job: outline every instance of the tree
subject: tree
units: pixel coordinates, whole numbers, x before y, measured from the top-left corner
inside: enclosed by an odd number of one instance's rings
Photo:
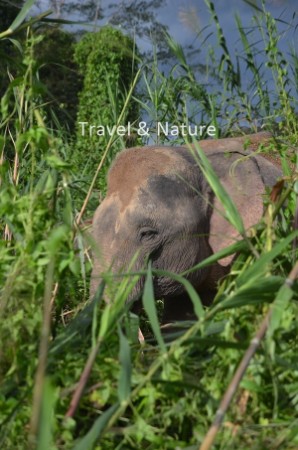
[[[76,46],[75,53],[75,59],[78,64],[80,72],[84,78],[82,90],[79,97],[78,122],[86,122],[91,125],[98,125],[111,127],[116,124],[125,102],[126,95],[137,72],[136,49],[133,40],[122,32],[109,26],[105,26],[98,33],[87,33]],[[93,165],[98,162],[108,138],[107,134],[100,137],[95,133],[91,136],[87,133],[83,137],[80,125],[77,134],[77,142],[78,154],[84,157],[80,161],[85,163],[87,155]],[[135,103],[131,101],[126,109],[122,124],[135,121],[138,115],[138,109]]]
[[[98,29],[99,25],[98,20],[104,20],[108,25],[123,29],[134,38],[147,38],[155,44],[158,50],[165,52],[167,47],[164,33],[168,27],[162,24],[157,20],[156,13],[157,9],[164,5],[164,0],[123,0],[120,2],[111,2],[105,7],[103,7],[101,0],[86,0],[82,3],[77,0],[48,0],[48,7],[52,9],[57,18],[71,20],[79,17],[79,20],[94,23],[94,30]],[[76,28],[76,34],[82,34],[86,28],[82,29]],[[42,8],[45,6],[43,1]]]

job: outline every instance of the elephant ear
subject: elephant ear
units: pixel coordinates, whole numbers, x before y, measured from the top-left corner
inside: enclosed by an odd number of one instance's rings
[[[209,158],[214,169],[220,179],[221,183],[236,206],[242,218],[244,226],[246,230],[257,223],[262,216],[263,210],[263,196],[265,189],[262,177],[255,157],[242,160],[233,165],[238,160],[244,156],[240,154],[235,153],[233,154],[216,154]],[[214,253],[215,253],[236,242],[241,237],[237,231],[225,218],[225,211],[220,201],[215,197],[213,203],[213,208],[210,221],[210,228],[209,243]],[[227,266],[232,262],[234,255],[231,255],[219,261],[220,265]]]

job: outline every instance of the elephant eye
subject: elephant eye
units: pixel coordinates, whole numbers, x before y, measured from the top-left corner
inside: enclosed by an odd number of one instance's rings
[[[147,241],[153,239],[158,233],[159,232],[155,229],[148,227],[142,227],[139,233],[139,237],[141,241]]]

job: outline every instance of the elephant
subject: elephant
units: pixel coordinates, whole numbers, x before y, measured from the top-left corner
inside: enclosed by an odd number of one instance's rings
[[[214,194],[193,154],[188,146],[149,146],[125,149],[118,154],[109,171],[107,183],[107,194],[95,212],[93,219],[93,237],[96,247],[94,252],[90,294],[95,294],[103,272],[111,267],[113,273],[126,272],[133,257],[138,254],[132,270],[140,270],[150,258],[153,269],[160,269],[179,274],[191,268],[206,258],[239,239],[238,233],[223,215],[223,207]],[[273,187],[281,173],[280,168],[264,157],[250,151],[257,148],[260,142],[268,140],[269,134],[264,132],[233,138],[199,140],[199,145],[206,155],[219,179],[241,214],[246,229],[256,224],[263,215],[263,198],[266,187]],[[182,284],[168,277],[154,276],[153,281],[155,299],[164,299],[164,321],[184,319],[190,316],[190,302]],[[195,271],[186,276],[198,293],[204,305],[209,305],[215,295],[218,281],[229,273],[234,254],[210,266]],[[132,293],[132,297],[140,295],[144,286],[144,277],[140,277]]]

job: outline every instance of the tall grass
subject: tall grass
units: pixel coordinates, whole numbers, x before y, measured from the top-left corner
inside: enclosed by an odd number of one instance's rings
[[[201,67],[193,67],[187,60],[187,56],[182,47],[168,35],[167,39],[169,47],[176,61],[168,75],[161,72],[155,59],[144,74],[144,91],[140,100],[142,107],[148,112],[148,120],[154,132],[155,122],[167,120],[172,123],[211,124],[216,126],[222,136],[233,133],[238,134],[244,128],[256,131],[260,128],[278,130],[279,134],[287,136],[296,135],[297,91],[297,60],[294,50],[290,49],[287,59],[279,48],[279,42],[283,36],[279,31],[278,24],[264,6],[261,12],[257,9],[251,20],[251,27],[244,27],[240,16],[236,14],[235,19],[239,36],[235,36],[239,49],[232,52],[229,48],[213,2],[206,0],[205,2],[210,12],[211,22],[203,30],[197,29],[199,42],[207,52],[205,74]],[[213,35],[214,27],[217,38],[217,53],[209,43],[210,35]],[[288,25],[289,31],[295,27],[295,18]]]
[[[272,314],[269,331],[242,377],[234,400],[230,403],[214,449],[296,449],[298,445],[297,298],[297,280],[290,274],[297,258],[297,249],[293,245],[298,233],[292,226],[296,211],[295,172],[297,137],[296,99],[289,89],[297,85],[297,58],[286,62],[278,49],[278,32],[275,21],[266,11],[253,17],[264,43],[263,61],[257,63],[256,48],[243,28],[240,18],[236,18],[245,61],[252,78],[249,88],[243,86],[240,65],[235,63],[228,47],[213,2],[207,2],[218,37],[220,52],[219,76],[212,88],[200,83],[198,74],[188,63],[182,48],[169,37],[168,42],[177,61],[167,77],[159,69],[157,60],[142,68],[143,83],[137,98],[154,130],[154,122],[215,124],[223,135],[241,126],[243,119],[253,126],[260,120],[270,129],[277,128],[279,139],[276,146],[263,150],[280,159],[286,176],[287,188],[275,191],[281,200],[268,204],[264,218],[242,241],[200,263],[201,268],[229,254],[240,252],[230,275],[220,286],[214,302],[209,308],[203,308],[198,295],[182,274],[170,274],[150,268],[120,279],[107,272],[93,301],[88,302],[88,274],[90,270],[87,247],[93,245],[91,237],[78,226],[90,197],[94,183],[86,188],[85,204],[77,194],[80,171],[71,162],[72,150],[63,134],[54,134],[44,120],[42,99],[38,87],[38,68],[34,57],[35,35],[30,23],[24,21],[31,3],[27,1],[11,32],[0,33],[1,38],[11,35],[21,26],[28,34],[21,47],[15,35],[13,42],[22,53],[22,63],[17,73],[9,73],[9,85],[2,101],[0,189],[0,310],[1,314],[0,331],[0,447],[7,449],[151,449],[199,448],[214,418],[222,397],[242,357],[268,311]],[[152,275],[171,276],[183,283],[194,305],[197,320],[178,324],[175,332],[165,337],[159,326],[157,304],[153,296]],[[232,223],[242,231],[241,220],[198,149],[207,178],[221,201],[225,203]],[[140,276],[146,277],[143,299],[144,315],[141,319],[130,312],[126,300]],[[270,72],[275,84],[275,92],[271,92],[264,82],[264,71]],[[140,320],[142,329],[149,329],[142,347],[136,340]],[[106,285],[109,289],[110,303],[104,302]],[[104,154],[111,150],[112,138]],[[102,169],[98,165],[94,179]],[[183,142],[179,136],[174,143]]]

